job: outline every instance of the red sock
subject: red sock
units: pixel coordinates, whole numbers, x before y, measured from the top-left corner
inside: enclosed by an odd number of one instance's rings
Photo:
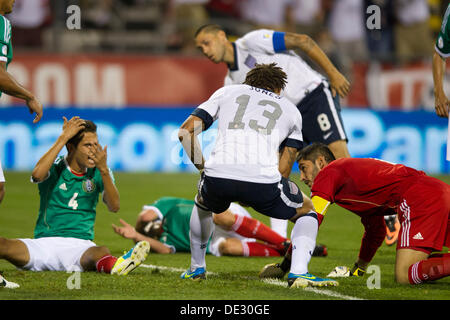
[[[246,242],[242,242],[244,254],[243,255],[248,257],[249,256],[280,256],[280,254],[277,250],[270,246],[262,243],[254,242]]]
[[[116,262],[118,258],[111,255],[106,255],[97,261],[96,266],[97,272],[111,273],[111,271]]]
[[[256,219],[238,215],[235,215],[235,221],[232,227],[233,230],[244,237],[253,238],[272,244],[276,245],[279,250],[284,248],[283,242],[287,240],[274,231],[269,227],[265,225]]]
[[[448,254],[438,255],[418,262],[409,267],[408,272],[408,276],[410,284],[417,284],[421,283],[425,281],[431,281],[439,279],[450,275],[450,253],[446,253]]]

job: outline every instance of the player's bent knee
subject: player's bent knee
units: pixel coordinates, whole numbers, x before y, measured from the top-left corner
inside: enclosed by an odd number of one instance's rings
[[[396,272],[395,277],[395,281],[400,284],[410,284],[408,276],[408,271],[404,272]]]
[[[226,239],[226,240],[222,242],[219,246],[219,251],[221,255],[226,256],[241,256],[242,254],[242,248],[236,245],[236,242],[231,239]]]

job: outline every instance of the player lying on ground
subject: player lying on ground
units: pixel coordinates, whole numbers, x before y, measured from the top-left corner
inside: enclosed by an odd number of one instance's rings
[[[40,209],[34,232],[34,239],[12,239],[0,238],[0,258],[5,259],[21,269],[35,271],[94,271],[124,275],[135,269],[146,257],[149,251],[149,243],[144,241],[140,242],[120,258],[113,257],[106,246],[98,246],[93,242],[96,211],[99,195],[103,193],[103,200],[110,212],[118,212],[120,205],[119,194],[114,182],[113,174],[107,166],[107,147],[102,148],[98,142],[95,124],[91,121],[74,117],[69,121],[64,117],[63,131],[57,140],[38,162],[32,172],[32,182],[37,183],[40,196]],[[65,145],[68,152],[66,156],[57,157]]]
[[[251,31],[235,41],[228,40],[227,35],[221,26],[213,24],[201,26],[197,31],[195,37],[195,44],[211,62],[227,64],[228,70],[223,84],[227,85],[244,83],[247,73],[257,64],[276,63],[287,75],[286,85],[281,94],[294,104],[300,112],[303,120],[303,124],[300,124],[304,142],[308,144],[312,142],[323,142],[330,147],[337,158],[350,157],[347,145],[347,138],[340,113],[340,105],[339,96],[344,97],[348,94],[351,85],[347,80],[336,68],[317,44],[307,35],[263,29]],[[271,217],[271,228],[286,237],[287,227],[287,220],[276,220]],[[328,79],[313,69],[294,50],[300,50],[325,71]]]
[[[293,247],[293,259],[288,284],[293,287],[332,285],[337,285],[336,281],[316,277],[308,273],[308,266],[315,244],[318,225],[317,216],[310,201],[293,182],[288,180],[297,152],[303,145],[301,128],[302,118],[296,106],[287,99],[279,95],[286,83],[286,73],[274,63],[266,65],[257,65],[248,73],[244,84],[226,86],[216,91],[209,100],[203,103],[188,117],[179,130],[179,138],[186,153],[201,174],[195,201],[196,210],[192,212],[190,222],[191,266],[181,277],[186,278],[206,278],[206,265],[205,258],[207,243],[214,230],[213,213],[221,213],[227,210],[232,202],[243,203],[268,217],[295,221],[291,236]],[[207,162],[205,162],[197,135],[201,132],[208,129],[216,119],[218,123],[218,135],[215,145]],[[279,149],[284,144],[280,157]]]
[[[397,214],[401,225],[397,245],[395,268],[395,279],[400,284],[417,284],[442,278],[450,275],[450,254],[432,254],[432,252],[441,251],[443,246],[450,246],[450,185],[427,175],[423,172],[398,164],[394,164],[375,159],[335,159],[329,148],[322,144],[313,144],[300,151],[298,161],[301,172],[301,180],[311,188],[311,197],[321,222],[330,204],[334,203],[360,216],[365,229],[358,258],[348,275],[362,275],[381,244],[385,235],[384,215]],[[283,274],[281,266],[269,265],[260,273],[263,277],[272,274]],[[289,264],[286,257],[284,263],[285,267]]]
[[[194,201],[180,198],[168,197],[163,197],[151,204],[143,206],[142,211],[139,213],[135,228],[122,219],[120,221],[122,226],[113,225],[114,231],[120,235],[136,242],[144,240],[149,242],[153,252],[166,254],[180,252],[190,252],[189,228],[191,213],[196,210]],[[253,218],[247,210],[238,204],[232,203],[229,209],[222,213],[213,215],[213,221],[216,226],[206,252],[218,256],[226,255],[231,256],[277,256],[284,255],[290,243],[288,239],[284,238],[264,224]],[[312,256],[327,256],[327,250],[325,246],[317,245]]]

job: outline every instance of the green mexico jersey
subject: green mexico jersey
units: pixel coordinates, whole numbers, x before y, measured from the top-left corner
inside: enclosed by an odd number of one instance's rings
[[[96,208],[99,198],[99,194],[103,192],[104,187],[100,172],[95,168],[88,169],[84,175],[73,174],[64,157],[61,156],[56,159],[49,172],[47,179],[38,184],[40,199],[40,206],[39,213],[34,233],[34,238],[51,237],[72,237],[80,239],[92,240],[94,237],[94,227],[96,215]]]
[[[190,218],[195,201],[171,197],[164,197],[159,199],[149,206],[157,208],[160,214],[164,217],[163,232],[159,240],[163,243],[175,249],[175,251],[182,252],[190,252],[190,239],[189,235],[190,229]],[[207,251],[209,253],[208,248]]]
[[[11,38],[11,25],[8,19],[1,15],[0,16],[0,61],[2,61],[6,63],[6,67],[9,67],[8,66],[11,61],[13,57],[13,52]],[[0,90],[0,97],[2,93]]]
[[[448,5],[447,9],[444,15],[442,23],[440,32],[437,39],[435,46],[436,51],[440,54],[439,55],[445,58],[450,57],[450,25],[449,21],[450,9],[450,5]]]

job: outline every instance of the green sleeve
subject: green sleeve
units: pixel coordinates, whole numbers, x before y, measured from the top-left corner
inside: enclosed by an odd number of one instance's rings
[[[450,10],[450,5],[449,5],[444,15],[440,31],[436,41],[435,48],[436,52],[441,56],[444,58],[450,57],[450,24],[449,20]]]

